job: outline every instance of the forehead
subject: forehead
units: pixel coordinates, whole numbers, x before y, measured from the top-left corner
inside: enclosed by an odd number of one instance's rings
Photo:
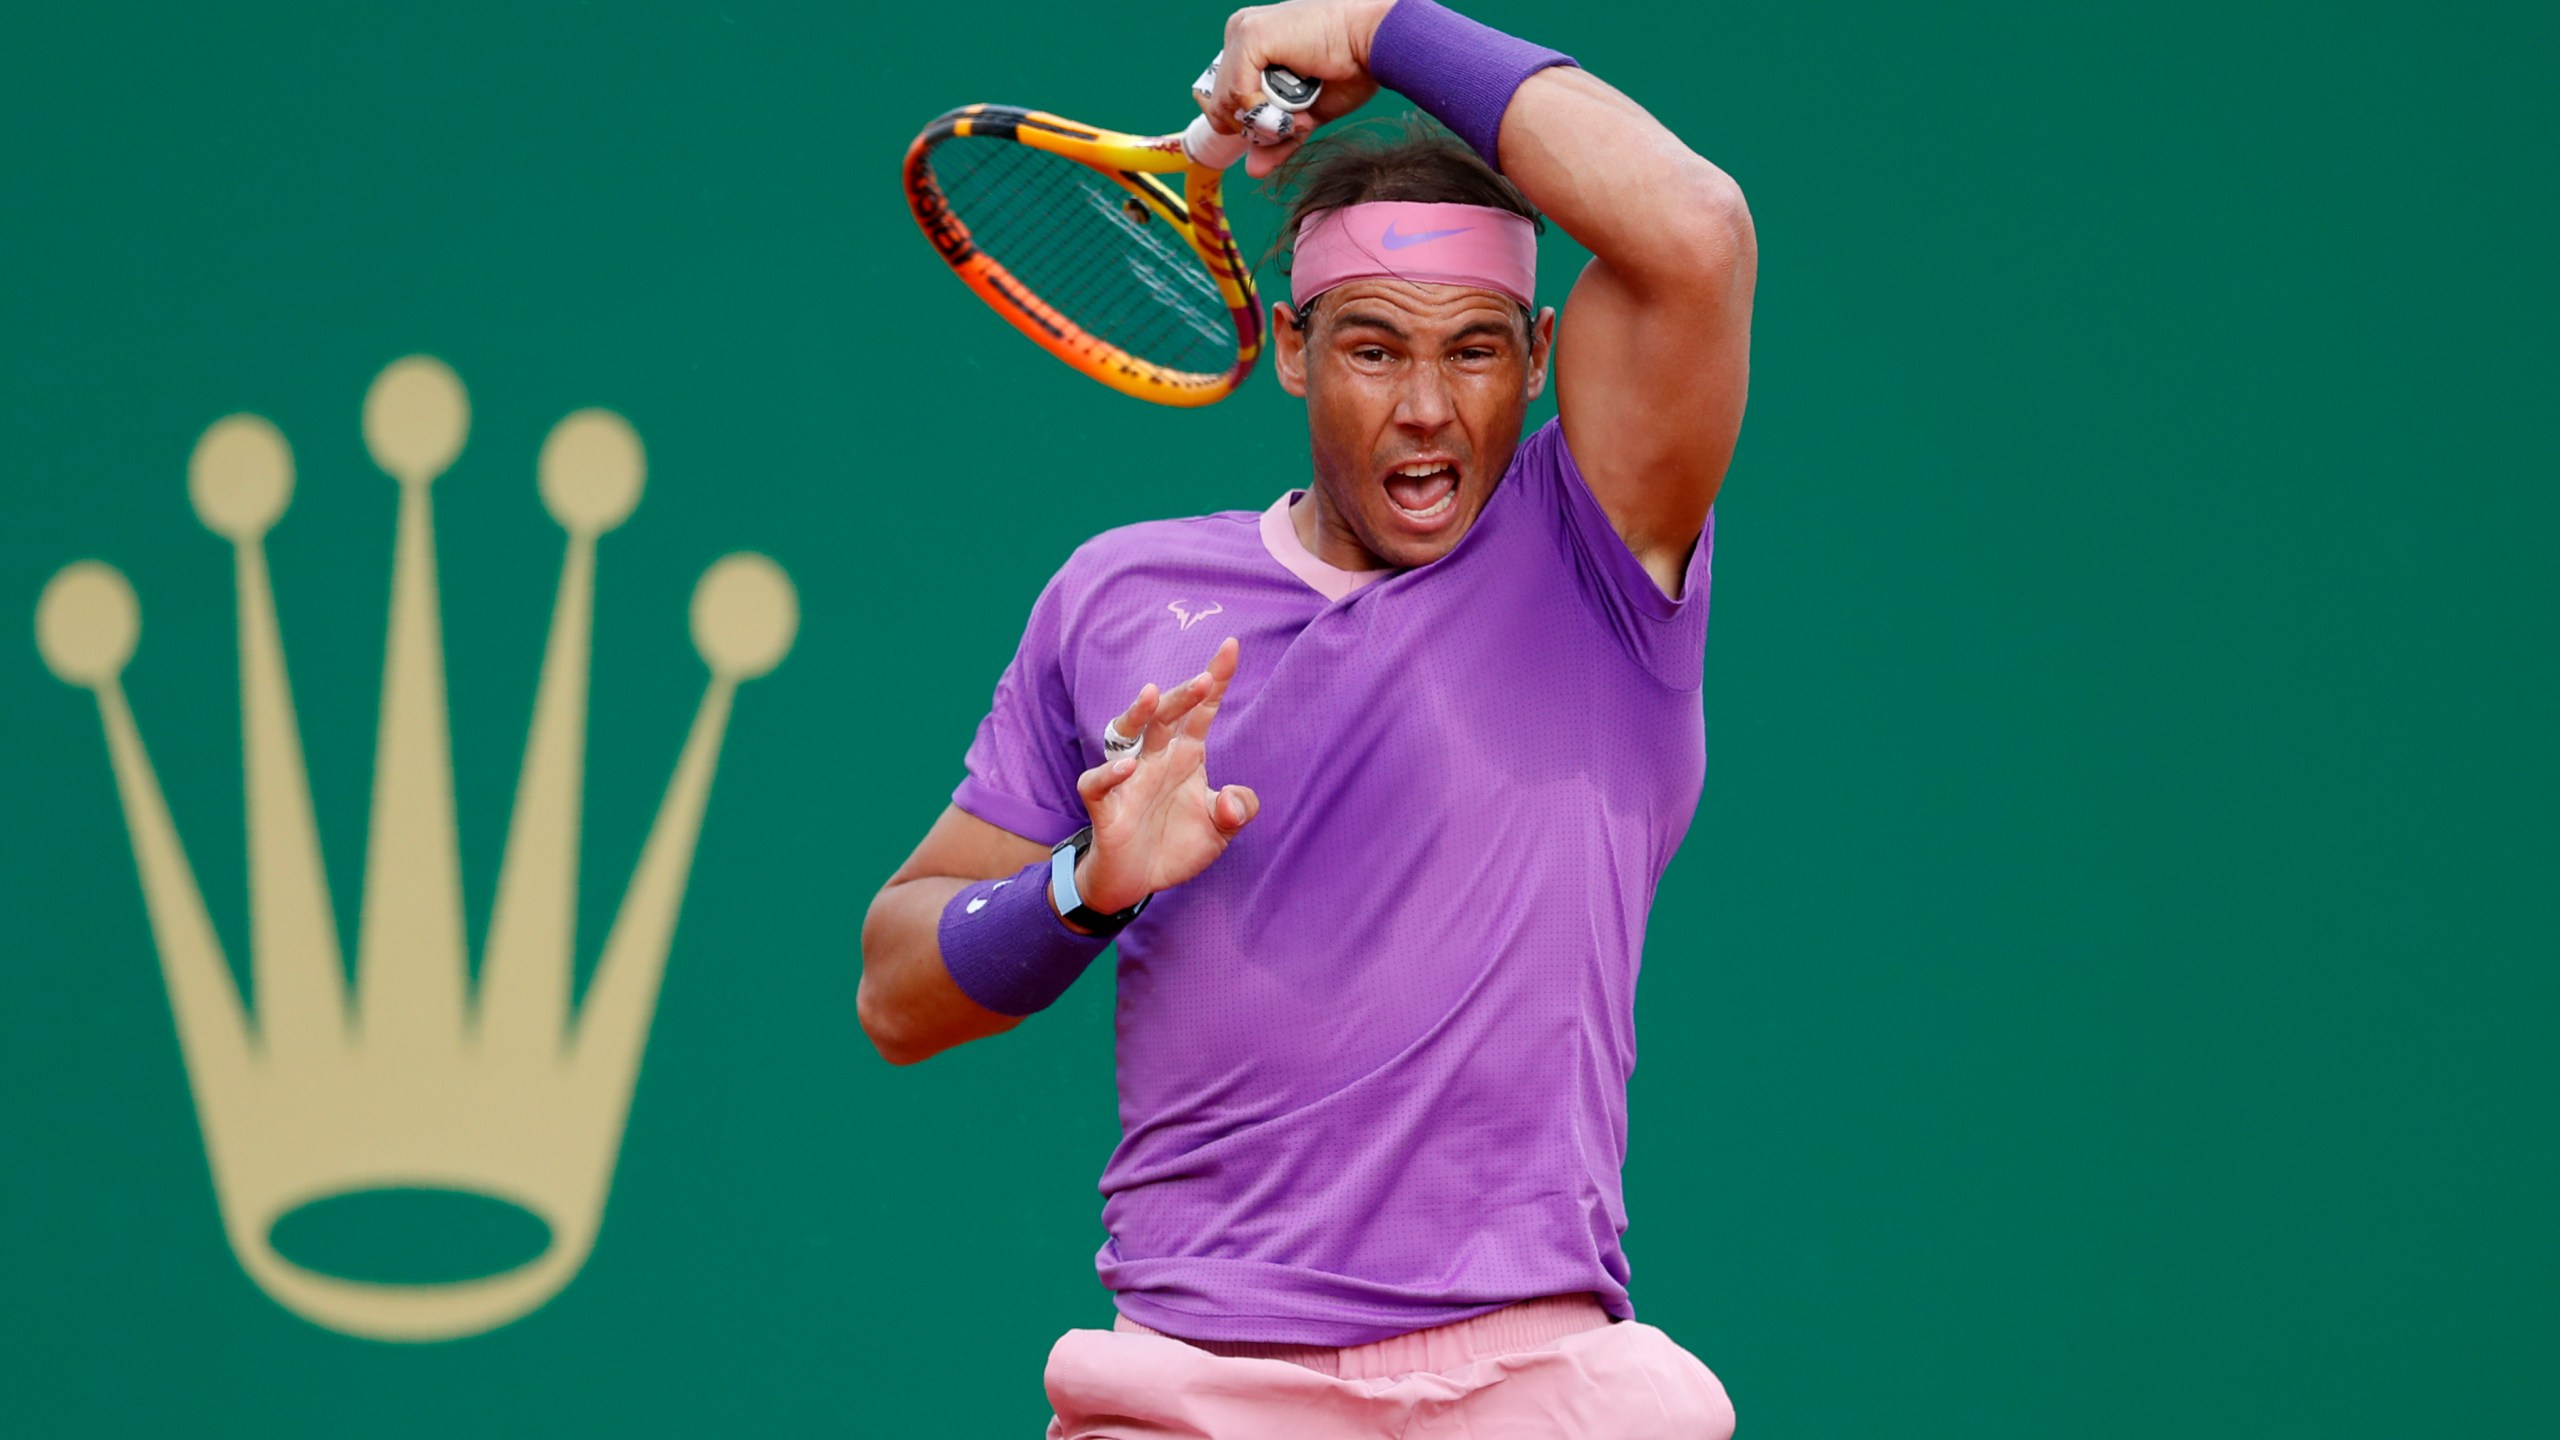
[[[1351,280],[1324,293],[1318,308],[1336,326],[1367,318],[1416,335],[1447,334],[1488,320],[1516,325],[1521,310],[1509,297],[1491,289],[1386,278]]]

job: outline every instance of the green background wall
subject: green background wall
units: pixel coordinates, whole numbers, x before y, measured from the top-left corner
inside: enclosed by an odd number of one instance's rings
[[[2553,1150],[2555,584],[2553,13],[2547,5],[1481,4],[1475,13],[1571,49],[1743,181],[1762,237],[1753,405],[1725,502],[1707,697],[1714,761],[1698,821],[1657,903],[1641,997],[1628,1241],[1639,1308],[1721,1372],[1751,1437],[2525,1436],[2553,1423]],[[1137,129],[1177,124],[1222,10],[1093,11],[984,5],[20,6],[0,47],[0,610],[22,627],[58,565],[97,555],[134,578],[145,627],[127,685],[234,964],[247,938],[229,557],[186,508],[187,450],[216,416],[258,410],[294,442],[301,489],[270,545],[342,928],[355,924],[394,494],[359,444],[363,386],[392,357],[433,351],[472,389],[473,441],[437,490],[466,891],[483,926],[559,553],[531,485],[544,429],[578,405],[618,408],[650,446],[649,496],[603,550],[581,932],[590,965],[700,690],[683,607],[703,564],[738,547],[774,554],[800,587],[799,646],[739,699],[598,1251],[556,1301],[498,1333],[425,1348],[350,1340],[295,1319],[244,1278],[224,1242],[92,705],[0,646],[0,1095],[7,1405],[35,1433],[1036,1435],[1044,1352],[1064,1328],[1107,1323],[1094,1178],[1115,1135],[1105,977],[1012,1036],[893,1072],[855,1028],[856,924],[870,893],[939,808],[1029,599],[1079,538],[1135,518],[1259,504],[1302,477],[1301,418],[1267,377],[1210,413],[1154,411],[1072,377],[977,308],[911,231],[894,180],[907,137],[948,104],[1001,99]],[[1555,242],[1544,273],[1558,295],[1580,257]]]

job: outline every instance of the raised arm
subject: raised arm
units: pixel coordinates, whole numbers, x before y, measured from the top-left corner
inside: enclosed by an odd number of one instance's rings
[[[1739,187],[1631,100],[1585,71],[1558,67],[1535,74],[1517,93],[1501,125],[1502,164],[1527,198],[1594,255],[1571,292],[1558,329],[1556,370],[1560,416],[1574,459],[1621,537],[1666,593],[1674,593],[1736,447],[1747,392],[1749,323],[1756,267],[1754,230]]]
[[[1213,122],[1232,129],[1234,111],[1259,99],[1259,71],[1275,62],[1328,82],[1314,118],[1333,119],[1367,100],[1382,79],[1397,84],[1491,159],[1542,212],[1594,255],[1572,292],[1560,326],[1557,381],[1563,427],[1577,464],[1622,538],[1666,592],[1673,594],[1734,452],[1747,391],[1749,319],[1757,256],[1751,221],[1738,186],[1630,99],[1588,73],[1564,64],[1535,69],[1500,106],[1505,64],[1524,69],[1523,47],[1423,0],[1292,0],[1288,4],[1237,11],[1228,22],[1220,92],[1206,104]],[[1266,174],[1294,150],[1296,142],[1255,152],[1250,169]]]

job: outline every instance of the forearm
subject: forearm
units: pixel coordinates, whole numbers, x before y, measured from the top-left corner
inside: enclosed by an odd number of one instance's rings
[[[1749,220],[1737,185],[1633,100],[1550,50],[1497,34],[1426,0],[1400,0],[1390,7],[1356,4],[1347,13],[1360,63],[1384,83],[1398,85],[1497,165],[1538,209],[1633,287],[1649,292],[1710,289],[1732,277],[1749,242]]]
[[[1014,1028],[1022,1018],[996,1013],[970,999],[952,978],[941,954],[938,933],[943,910],[973,881],[957,877],[925,876],[890,883],[875,897],[864,920],[857,1013],[864,1032],[891,1064],[911,1064],[961,1044]]]

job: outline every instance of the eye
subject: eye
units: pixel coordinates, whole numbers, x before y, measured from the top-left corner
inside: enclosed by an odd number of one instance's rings
[[[1382,347],[1371,345],[1355,347],[1353,354],[1354,359],[1367,364],[1381,364],[1390,358],[1388,352]]]

